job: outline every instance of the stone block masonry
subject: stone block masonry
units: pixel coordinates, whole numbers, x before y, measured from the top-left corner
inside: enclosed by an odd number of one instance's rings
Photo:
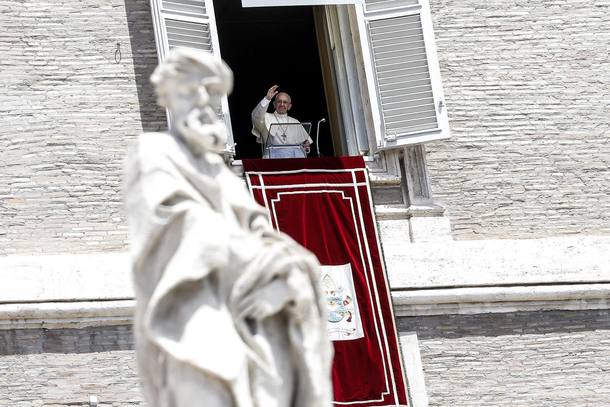
[[[610,370],[607,362],[610,358],[610,310],[589,310],[585,311],[555,311],[494,314],[404,317],[397,320],[400,332],[417,332],[430,406],[491,407],[519,406],[526,407],[570,407],[575,406],[606,407],[610,398]],[[103,407],[145,406],[139,391],[131,328],[127,325],[78,329],[42,329],[0,330],[0,407],[28,406],[64,407],[84,404],[89,395],[97,395]]]
[[[53,353],[0,356],[0,368],[3,372],[0,376],[0,406],[5,407],[86,407],[90,395],[97,395],[99,400],[98,407],[120,407],[145,406],[139,387],[136,371],[135,355],[133,351],[114,351],[110,352],[78,354],[59,354]]]
[[[127,146],[143,130],[157,130],[166,126],[164,110],[157,108],[148,78],[157,61],[148,0],[115,0],[102,2],[90,0],[65,0],[50,2],[0,0],[0,114],[2,121],[0,128],[0,219],[0,254],[80,253],[125,250],[127,233],[122,207],[121,178]]]
[[[399,318],[399,329],[417,332],[427,388],[431,406],[490,407],[518,406],[527,407],[590,406],[601,407],[609,405],[610,395],[610,370],[607,365],[610,358],[610,310],[593,311],[556,311],[469,315],[452,315],[429,317]]]
[[[539,2],[430,0],[440,64],[453,139],[427,144],[429,170],[434,196],[446,207],[455,239],[532,238],[574,234],[610,234],[610,103],[606,94],[610,84],[610,63],[605,45],[610,42],[610,6],[607,1],[559,0]],[[54,2],[0,0],[0,115],[2,122],[0,129],[0,255],[26,255],[120,251],[126,248],[127,233],[120,194],[123,159],[129,142],[142,132],[165,128],[165,113],[156,106],[148,78],[157,60],[148,0],[62,0]],[[119,63],[114,60],[118,43],[122,54]]]
[[[546,237],[578,233],[594,235],[610,233],[610,139],[610,60],[607,53],[610,40],[610,4],[604,0],[566,0],[544,1],[497,0],[485,1],[430,0],[441,71],[453,138],[448,140],[427,144],[429,170],[434,196],[447,208],[455,239],[520,238]]]
[[[64,329],[51,330],[39,329],[0,331],[0,407],[52,407],[85,406],[91,395],[96,395],[99,400],[98,407],[128,407],[145,405],[140,392],[134,351],[132,330],[130,326]]]

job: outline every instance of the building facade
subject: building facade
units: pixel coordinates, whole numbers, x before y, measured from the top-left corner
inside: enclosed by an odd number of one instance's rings
[[[156,106],[148,76],[170,46],[186,40],[221,53],[236,70],[236,92],[225,103],[224,116],[234,135],[227,149],[239,171],[239,159],[258,153],[243,118],[275,80],[292,91],[298,113],[314,123],[322,116],[329,120],[322,134],[325,154],[362,154],[369,163],[380,233],[407,365],[424,373],[410,377],[413,404],[437,406],[606,406],[610,401],[610,350],[610,221],[610,104],[606,90],[610,84],[610,6],[604,1],[462,1],[368,0],[363,4],[244,9],[236,2],[139,0],[32,2],[0,0],[0,64],[3,74],[0,179],[0,280],[0,406],[76,406],[97,395],[100,406],[144,405],[137,386],[130,321],[133,305],[128,266],[128,240],[121,193],[122,164],[128,147],[139,133],[167,128],[165,113]],[[246,38],[243,30],[260,29],[262,37]],[[303,54],[297,66],[283,66]]]

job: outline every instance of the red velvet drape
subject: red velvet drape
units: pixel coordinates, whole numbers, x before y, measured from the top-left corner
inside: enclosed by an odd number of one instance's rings
[[[367,174],[363,159],[359,157],[257,160],[243,160],[249,187],[256,201],[268,209],[273,225],[316,254],[322,265],[351,265],[354,286],[364,337],[356,339],[334,341],[335,355],[333,369],[333,381],[335,404],[340,405],[346,403],[350,406],[384,406],[407,405],[406,385],[400,355],[388,284],[382,262]]]

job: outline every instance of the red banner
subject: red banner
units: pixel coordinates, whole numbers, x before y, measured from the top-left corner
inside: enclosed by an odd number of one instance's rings
[[[407,393],[388,284],[382,260],[366,168],[361,157],[337,158],[243,160],[249,188],[256,201],[268,209],[273,226],[291,237],[317,255],[322,266],[320,280],[329,308],[328,330],[335,349],[333,371],[334,405],[361,406],[407,406]]]

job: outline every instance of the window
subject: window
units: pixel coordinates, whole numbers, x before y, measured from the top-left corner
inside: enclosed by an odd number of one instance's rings
[[[428,0],[231,0],[217,0],[216,10],[223,9],[250,7],[324,4],[328,6],[313,8],[318,16],[315,29],[308,35],[315,39],[315,30],[326,45],[319,49],[329,55],[320,62],[310,55],[309,60],[322,65],[324,80],[313,79],[321,75],[314,66],[299,64],[298,82],[310,81],[309,88],[326,89],[334,149],[341,154],[371,154],[378,150],[397,148],[449,137],[449,130],[435,46]],[[231,34],[219,39],[213,0],[151,0],[158,52],[161,61],[172,47],[184,46],[208,50],[220,56],[220,42],[230,58],[234,50],[244,53],[251,51],[252,45],[243,46],[250,41],[273,49],[273,58],[295,65],[295,58],[287,53],[290,46],[278,46],[262,33],[264,27],[277,25],[279,21],[288,20],[289,12],[283,11],[280,20],[273,20],[270,7],[264,11],[269,18],[247,33],[234,28],[223,30]],[[258,100],[241,102],[244,94],[255,94],[254,100],[264,95],[265,86],[270,86],[269,69],[263,62],[271,58],[262,52],[260,56],[247,63],[262,74],[254,80],[262,89],[247,88],[232,97],[232,108],[237,106],[236,119],[248,118],[251,109]],[[222,115],[229,130],[228,149],[235,151],[234,137],[239,141],[238,156],[251,157],[252,147],[247,123],[235,122],[232,127],[229,112],[229,100],[224,98]],[[306,120],[314,122],[319,117],[325,117],[323,108],[318,112],[303,112]],[[317,96],[311,96],[302,106],[326,105],[315,101]],[[249,79],[248,75],[242,73],[238,79]],[[231,18],[224,16],[223,21],[234,23]],[[256,14],[256,8],[249,8],[252,14]]]

